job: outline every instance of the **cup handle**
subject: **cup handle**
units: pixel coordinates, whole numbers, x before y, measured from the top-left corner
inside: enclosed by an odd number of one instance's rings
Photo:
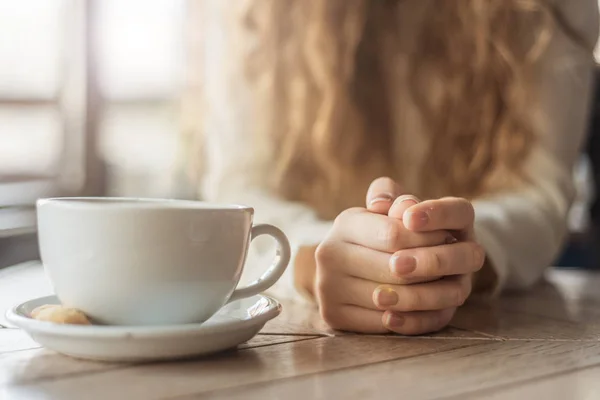
[[[274,262],[264,274],[258,279],[247,286],[235,290],[228,301],[228,303],[237,300],[250,297],[258,294],[266,290],[275,284],[281,277],[285,271],[291,259],[291,251],[289,241],[283,232],[278,228],[274,226],[266,224],[258,225],[252,227],[251,236],[251,242],[257,237],[263,235],[268,235],[274,238],[277,243],[276,258]]]

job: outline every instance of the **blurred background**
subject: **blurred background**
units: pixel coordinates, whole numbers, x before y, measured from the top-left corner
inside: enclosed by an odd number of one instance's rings
[[[98,195],[154,197],[195,197],[195,191],[178,172],[180,130],[179,101],[185,83],[186,41],[212,38],[190,38],[186,33],[186,15],[190,8],[198,5],[203,0],[0,0],[0,267],[36,257],[34,201],[39,197],[59,195]],[[576,174],[579,195],[570,217],[572,240],[558,264],[592,268],[598,265],[595,256],[594,221],[598,220],[594,207],[596,187],[593,170],[598,170],[599,147],[594,140],[598,113],[594,112],[590,124],[590,145],[583,153]],[[593,110],[600,110],[597,100]]]
[[[116,196],[177,197],[176,168],[179,125],[178,101],[182,86],[184,58],[184,16],[187,5],[185,0],[0,0],[0,267],[35,255],[33,205],[37,197],[60,195],[111,195]]]

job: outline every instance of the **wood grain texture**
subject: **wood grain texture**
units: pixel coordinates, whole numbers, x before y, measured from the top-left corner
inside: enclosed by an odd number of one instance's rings
[[[93,362],[91,361],[79,360],[59,355],[53,352],[41,348],[39,349],[17,351],[0,354],[0,394],[5,386],[19,385],[33,382],[63,378],[74,375],[78,376],[106,370],[123,368],[124,365]]]
[[[600,341],[600,319],[587,319],[576,322],[523,312],[522,308],[517,307],[516,311],[504,309],[500,302],[489,305],[468,304],[461,308],[457,313],[451,324],[461,329],[510,340],[560,340],[583,341]]]
[[[311,398],[343,398],[352,399],[391,398],[502,399],[507,398],[600,399],[600,290],[600,274],[574,271],[550,271],[547,282],[527,293],[507,295],[495,301],[473,301],[460,309],[450,327],[440,332],[419,337],[383,336],[365,336],[332,331],[323,323],[315,309],[308,304],[285,302],[282,315],[269,323],[259,335],[236,350],[207,358],[180,362],[145,364],[112,364],[78,360],[43,350],[21,330],[5,327],[4,310],[16,303],[52,293],[39,263],[29,263],[0,271],[0,397],[15,399],[88,399],[221,398],[226,399],[283,398],[287,400]]]
[[[250,399],[283,398],[287,400],[320,399],[387,399],[402,398],[414,400],[453,397],[461,398],[465,394],[527,381],[579,368],[600,364],[600,344],[589,342],[526,342],[522,341],[504,342],[492,341],[484,342],[480,341],[479,345],[460,348],[419,357],[390,360],[340,371],[303,376],[296,379],[272,381],[267,384],[257,384],[208,393],[199,393],[185,399]],[[538,396],[524,397],[507,396],[506,399],[536,398]]]
[[[326,371],[342,370],[367,364],[437,353],[461,347],[477,345],[482,341],[412,340],[391,337],[383,338],[358,336],[332,338],[328,337],[234,352],[198,361],[144,365],[98,373],[66,377],[59,380],[33,382],[27,385],[9,386],[2,389],[9,395],[17,398],[74,399],[80,399],[84,393],[87,400],[114,398],[141,399],[152,399],[181,396],[204,392],[210,392],[233,387],[274,381],[307,375],[319,376]]]
[[[467,395],[459,395],[452,400],[474,400],[479,399],[494,400],[517,399],[532,399],[537,398],[547,400],[595,400],[600,399],[600,366],[569,372],[564,374],[556,374],[546,378],[529,381],[493,391],[482,391]]]
[[[7,342],[0,345],[0,387],[7,384],[21,384],[29,382],[60,379],[75,374],[79,375],[107,370],[116,370],[124,368],[129,368],[134,364],[102,363],[75,359],[52,352],[43,349],[26,334],[20,330],[7,329],[0,331],[0,340],[7,338]],[[237,348],[240,350],[257,348],[313,339],[318,337],[307,337],[276,335],[257,336]]]
[[[600,300],[600,296],[598,288],[600,284],[600,275],[595,273],[576,271],[552,271],[548,276],[548,282],[539,285],[531,291],[503,296],[497,303],[502,309],[514,312],[518,312],[541,316],[565,321],[578,322],[587,322],[591,320],[600,321],[600,310],[597,306]]]

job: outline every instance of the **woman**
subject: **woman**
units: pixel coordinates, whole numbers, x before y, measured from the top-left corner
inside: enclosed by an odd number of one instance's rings
[[[277,224],[288,234],[295,250],[294,262],[277,289],[280,294],[314,300],[332,328],[368,333],[422,334],[443,328],[474,289],[496,293],[508,288],[526,289],[536,282],[555,257],[566,234],[566,217],[574,194],[572,170],[585,131],[592,80],[592,50],[598,35],[596,0],[311,0],[250,0],[231,3],[213,0],[191,13],[204,19],[194,23],[203,48],[194,49],[192,76],[203,84],[192,87],[189,108],[193,172],[201,184],[201,196],[207,200],[250,204],[256,208],[256,221]],[[255,277],[265,266],[257,263],[250,270]],[[261,256],[269,246],[259,246]]]

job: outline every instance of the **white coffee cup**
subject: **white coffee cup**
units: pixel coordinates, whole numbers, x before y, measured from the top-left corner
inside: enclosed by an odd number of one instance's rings
[[[289,242],[283,232],[271,225],[252,225],[254,210],[250,207],[234,205],[222,205],[191,201],[118,198],[56,198],[39,200],[37,204],[39,241],[42,261],[56,294],[64,305],[80,309],[97,322],[119,325],[159,325],[204,322],[228,302],[257,294],[269,288],[282,276],[290,260]],[[259,235],[270,235],[278,242],[277,261],[258,280],[243,288],[236,288],[244,266],[250,242]]]

